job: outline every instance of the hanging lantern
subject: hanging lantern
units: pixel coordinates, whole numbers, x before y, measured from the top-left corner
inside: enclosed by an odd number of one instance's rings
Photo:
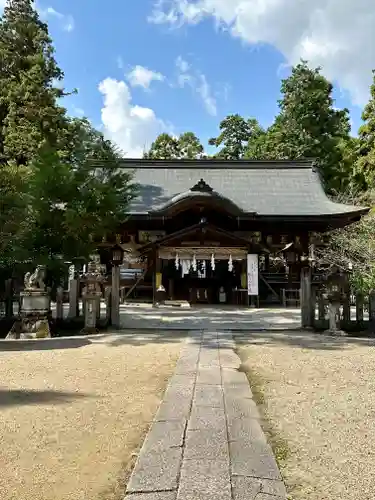
[[[193,256],[192,264],[192,268],[195,273],[197,270],[197,263],[195,253]]]
[[[175,265],[176,270],[180,269],[179,268],[179,257],[177,253],[176,252]]]
[[[211,259],[211,268],[214,272],[215,268],[215,261],[214,254],[212,254]]]
[[[230,255],[228,263],[228,268],[229,272],[232,272],[233,270],[233,265],[232,256]]]

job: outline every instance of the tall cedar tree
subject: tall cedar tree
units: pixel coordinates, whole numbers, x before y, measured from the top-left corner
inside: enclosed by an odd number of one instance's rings
[[[339,110],[335,109],[332,94],[333,86],[321,73],[321,68],[309,69],[306,60],[294,67],[290,76],[282,81],[281,90],[283,98],[279,101],[280,113],[268,131],[267,146],[268,151],[267,155],[279,159],[315,158],[319,168],[328,193],[339,191],[345,188],[350,176],[347,172],[343,173],[343,154],[341,145],[343,141],[349,141],[349,113],[347,109]]]
[[[41,21],[35,9],[33,0],[9,0],[0,21],[0,56],[1,60],[0,75],[0,160],[3,162],[9,159],[19,164],[25,164],[32,159],[40,147],[47,142],[51,146],[56,146],[60,128],[65,128],[65,109],[57,105],[57,99],[63,95],[63,90],[54,86],[55,82],[62,80],[63,75],[54,58],[54,51],[48,31],[47,25]]]
[[[129,175],[118,169],[119,154],[111,143],[105,140],[87,121],[67,118],[65,110],[57,104],[57,99],[63,96],[63,91],[53,85],[64,76],[53,57],[54,52],[46,24],[40,21],[32,0],[9,0],[0,23],[0,55],[2,63],[0,70],[0,167],[0,187],[7,186],[6,204],[1,205],[5,211],[1,220],[1,240],[5,243],[10,230],[19,227],[14,239],[13,249],[8,245],[9,260],[17,261],[21,256],[16,248],[22,247],[35,262],[51,263],[60,259],[72,259],[79,256],[86,257],[94,250],[89,236],[114,231],[126,216],[126,207],[134,192]],[[8,214],[12,221],[5,226]],[[17,224],[22,219],[25,224]]]
[[[375,71],[374,69],[373,74],[374,79],[370,89],[370,99],[363,111],[362,116],[363,123],[359,130],[358,145],[358,157],[355,166],[355,174],[359,182],[363,188],[373,191],[375,187]]]

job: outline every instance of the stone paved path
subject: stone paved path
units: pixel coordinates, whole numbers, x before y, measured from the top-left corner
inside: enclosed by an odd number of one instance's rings
[[[142,448],[128,485],[125,500],[286,500],[286,493],[276,462],[259,423],[259,415],[245,374],[238,371],[240,360],[233,350],[234,342],[230,332],[218,332],[196,331],[190,333],[157,414]]]

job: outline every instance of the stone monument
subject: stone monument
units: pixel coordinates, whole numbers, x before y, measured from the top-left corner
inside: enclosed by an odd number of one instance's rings
[[[50,303],[50,296],[46,289],[44,281],[46,272],[46,266],[38,265],[33,273],[29,272],[25,274],[24,281],[25,288],[21,294],[21,307],[19,317],[8,334],[7,339],[47,338],[51,336],[49,325]]]

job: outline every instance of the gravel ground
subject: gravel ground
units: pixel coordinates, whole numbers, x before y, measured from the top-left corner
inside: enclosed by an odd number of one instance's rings
[[[142,337],[125,333],[116,335],[32,341],[0,342],[0,500],[118,500],[123,498],[126,484],[138,450],[162,398],[167,382],[173,371],[181,346],[182,336],[170,334],[166,337],[146,334]]]
[[[262,380],[265,412],[277,436],[286,440],[289,450],[285,463],[281,468],[291,498],[297,500],[373,500],[375,495],[375,344],[373,340],[337,339],[317,334],[299,334],[291,332],[287,334],[253,333],[237,338],[240,355],[249,374],[257,385]]]

